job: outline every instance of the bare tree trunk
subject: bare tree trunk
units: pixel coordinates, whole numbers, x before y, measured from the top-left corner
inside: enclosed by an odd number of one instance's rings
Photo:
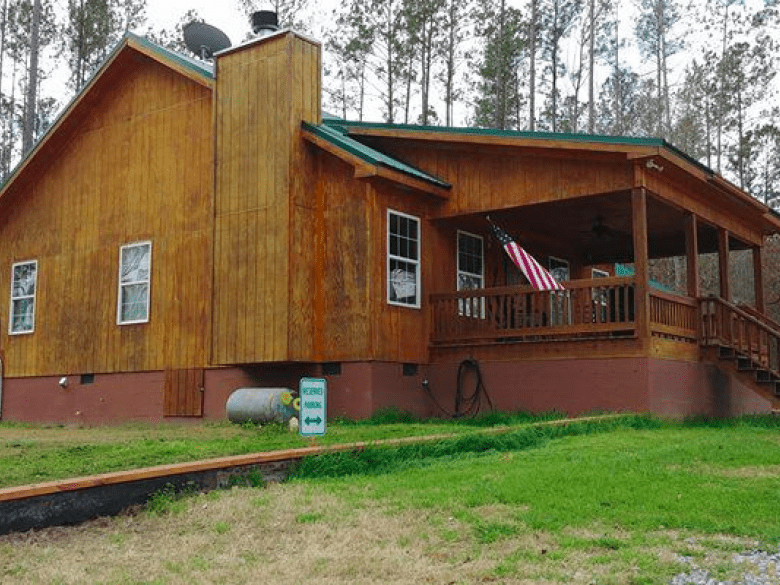
[[[614,75],[614,124],[611,132],[615,135],[618,128],[622,129],[621,113],[622,109],[621,97],[622,93],[622,85],[619,62],[620,54],[620,45],[619,28],[620,24],[619,11],[619,4],[616,2],[615,9],[616,13],[615,44],[615,63],[613,75]]]
[[[409,124],[409,114],[411,101],[412,81],[412,71],[414,54],[410,46],[409,51],[409,57],[407,67],[407,76],[406,93],[404,113],[404,123]]]
[[[447,60],[445,96],[446,118],[446,126],[452,126],[453,120],[453,106],[455,57],[455,45],[456,29],[454,19],[456,8],[456,0],[451,0],[449,8],[449,43],[447,49]]]
[[[37,107],[38,66],[40,42],[39,34],[40,26],[41,7],[40,0],[34,0],[33,7],[29,54],[28,78],[22,140],[22,154],[25,155],[32,147],[34,141],[36,113]]]
[[[538,0],[531,0],[531,17],[529,37],[530,68],[529,73],[529,131],[535,131],[535,110],[536,52],[537,20],[538,22]]]
[[[595,74],[594,70],[595,60],[595,0],[590,0],[589,11],[589,89],[588,124],[588,133],[593,135],[595,128],[595,97],[594,80]]]
[[[552,110],[551,114],[552,118],[552,133],[557,132],[557,119],[558,115],[557,108],[557,92],[558,72],[557,68],[558,60],[558,47],[559,41],[557,29],[559,25],[559,5],[556,1],[554,4],[554,12],[553,29],[552,33],[553,37],[553,43],[551,60],[552,64],[552,85],[551,96]]]
[[[742,89],[741,86],[737,91],[737,112],[738,132],[737,155],[737,168],[739,179],[740,188],[745,189],[744,155],[743,145],[744,143],[744,126],[742,102]]]
[[[0,18],[3,20],[0,23],[0,101],[2,98],[3,64],[3,59],[5,51],[5,45],[7,25],[7,0],[3,0],[2,11],[0,14]]]
[[[0,114],[3,110],[3,94],[2,90],[3,72],[3,59],[5,51],[6,34],[7,26],[7,0],[3,0],[2,11],[0,15],[2,21],[0,24]],[[2,142],[0,142],[0,184],[3,181],[7,172],[7,160],[9,157],[8,153],[10,146],[6,139],[7,134],[4,123],[0,129]]]
[[[716,171],[720,173],[721,169],[723,118],[724,111],[723,103],[725,92],[725,68],[722,64],[726,54],[727,42],[728,5],[726,5],[723,22],[722,47],[720,71],[718,78],[718,82],[719,86],[718,90],[716,132],[717,132],[716,167]]]

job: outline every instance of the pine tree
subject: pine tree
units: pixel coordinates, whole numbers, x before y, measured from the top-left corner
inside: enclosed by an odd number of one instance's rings
[[[336,64],[327,64],[324,69],[326,98],[327,107],[334,107],[345,120],[354,111],[358,120],[363,121],[366,96],[367,63],[373,44],[373,29],[369,28],[358,4],[353,11],[349,6],[342,12],[334,12],[336,26],[326,40],[327,51],[326,56]]]
[[[430,95],[435,59],[441,54],[438,48],[442,43],[444,31],[442,25],[446,7],[445,0],[406,0],[403,8],[409,42],[408,51],[410,55],[410,62],[416,57],[419,69],[419,85],[421,101],[419,123],[427,125],[435,119],[436,115],[431,105]],[[408,74],[407,82],[411,83],[413,76]],[[411,100],[407,94],[407,109]]]
[[[443,67],[437,78],[444,88],[445,126],[452,126],[454,122],[454,106],[461,96],[464,90],[459,86],[458,71],[459,67],[468,60],[468,54],[464,49],[464,43],[466,39],[466,32],[472,25],[471,16],[473,12],[473,6],[471,0],[448,0],[443,17],[443,40],[439,46],[440,56],[443,62]]]
[[[31,21],[29,51],[29,64],[27,74],[27,85],[22,140],[22,152],[27,153],[33,145],[38,95],[38,69],[40,46],[41,0],[34,0],[31,10]]]
[[[541,22],[542,27],[540,36],[542,53],[548,63],[545,69],[549,79],[549,89],[545,111],[550,130],[554,133],[558,131],[559,104],[560,92],[558,85],[559,77],[565,73],[565,67],[560,57],[560,50],[562,41],[573,27],[582,9],[582,0],[548,0]]]
[[[639,5],[641,12],[635,30],[639,47],[643,55],[654,59],[656,64],[656,76],[655,85],[657,93],[657,101],[660,114],[655,132],[660,137],[669,137],[671,125],[671,108],[668,78],[668,59],[682,48],[682,41],[675,37],[673,29],[680,19],[679,10],[674,0],[639,0]]]
[[[507,6],[506,0],[500,0],[496,6],[489,0],[482,0],[479,8],[477,22],[479,23],[477,31],[484,43],[483,55],[477,65],[477,75],[474,122],[478,126],[502,129],[517,128],[519,124],[520,100],[518,75],[524,44],[520,34],[523,28],[519,10]]]

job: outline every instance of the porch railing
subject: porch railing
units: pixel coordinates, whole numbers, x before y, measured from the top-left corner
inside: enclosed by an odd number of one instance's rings
[[[718,297],[706,297],[698,300],[701,306],[701,344],[707,346],[720,346],[731,347],[755,363],[776,374],[780,372],[780,332],[742,309]]]
[[[515,341],[572,338],[617,335],[630,336],[635,333],[634,301],[635,281],[632,277],[612,277],[566,282],[566,291],[536,291],[529,287],[519,286],[469,290],[431,295],[433,343],[493,341]]]
[[[699,308],[697,300],[692,298],[672,294],[657,290],[651,290],[649,296],[650,322],[650,329],[653,336],[694,343],[698,342]]]

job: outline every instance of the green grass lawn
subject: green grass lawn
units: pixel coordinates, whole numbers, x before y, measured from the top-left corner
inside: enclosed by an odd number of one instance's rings
[[[166,507],[161,497],[146,513],[0,541],[0,576],[9,582],[103,582],[118,583],[251,582],[262,574],[264,582],[425,583],[667,583],[675,575],[701,566],[716,580],[744,581],[743,575],[756,569],[736,563],[734,554],[755,548],[776,551],[780,540],[780,420],[766,417],[722,422],[668,423],[641,416],[617,422],[538,428],[520,425],[502,437],[475,436],[467,426],[465,435],[429,446],[373,447],[359,453],[324,455],[307,460],[287,483],[259,488],[242,488],[185,497]],[[768,582],[780,581],[774,566]],[[364,425],[376,434],[383,425]]]
[[[0,488],[149,466],[200,460],[209,458],[307,446],[311,443],[278,423],[259,426],[251,424],[238,425],[227,422],[179,425],[173,424],[132,424],[102,427],[70,427],[9,423],[0,423]],[[448,433],[467,434],[479,429],[499,425],[519,425],[530,422],[562,418],[556,414],[538,416],[492,413],[475,419],[416,421],[402,413],[388,411],[366,421],[354,422],[345,420],[329,422],[326,436],[315,439],[318,445],[325,445]]]

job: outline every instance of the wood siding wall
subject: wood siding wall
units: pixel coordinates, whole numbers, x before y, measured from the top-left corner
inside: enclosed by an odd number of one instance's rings
[[[215,364],[231,364],[280,361],[309,357],[300,346],[300,339],[310,337],[312,299],[309,290],[311,270],[305,261],[298,275],[298,262],[311,254],[312,234],[305,229],[312,219],[313,195],[308,188],[304,144],[300,134],[301,121],[319,122],[320,115],[319,46],[289,33],[250,44],[219,57],[217,66],[216,139],[216,226],[213,358]],[[295,258],[295,277],[291,273],[291,256]]]
[[[0,271],[0,338],[8,377],[153,370],[207,366],[210,333],[213,214],[211,91],[138,54],[121,74],[90,90],[91,105],[58,153],[38,153],[47,159],[46,168],[8,193],[0,211],[0,240],[2,244]],[[150,321],[144,324],[117,326],[118,263],[120,245],[141,240],[152,241],[152,261]],[[35,332],[22,335],[8,335],[9,291],[12,262],[38,260]]]
[[[633,170],[623,157],[589,157],[580,153],[531,152],[499,147],[451,147],[428,143],[417,145],[408,142],[402,146],[397,141],[383,140],[382,148],[394,153],[400,158],[452,184],[451,197],[437,210],[437,215],[446,216],[497,209],[630,189],[633,178]]]
[[[427,220],[432,199],[407,192],[387,183],[354,179],[354,168],[321,151],[317,158],[317,169],[315,229],[312,233],[314,280],[307,293],[314,299],[314,341],[307,358],[313,361],[394,361],[420,363],[427,361],[429,326],[427,295],[434,281],[434,268],[442,262],[433,253],[437,233]],[[387,214],[388,208],[420,218],[421,238],[421,273],[422,285],[421,308],[394,306],[387,303]]]

